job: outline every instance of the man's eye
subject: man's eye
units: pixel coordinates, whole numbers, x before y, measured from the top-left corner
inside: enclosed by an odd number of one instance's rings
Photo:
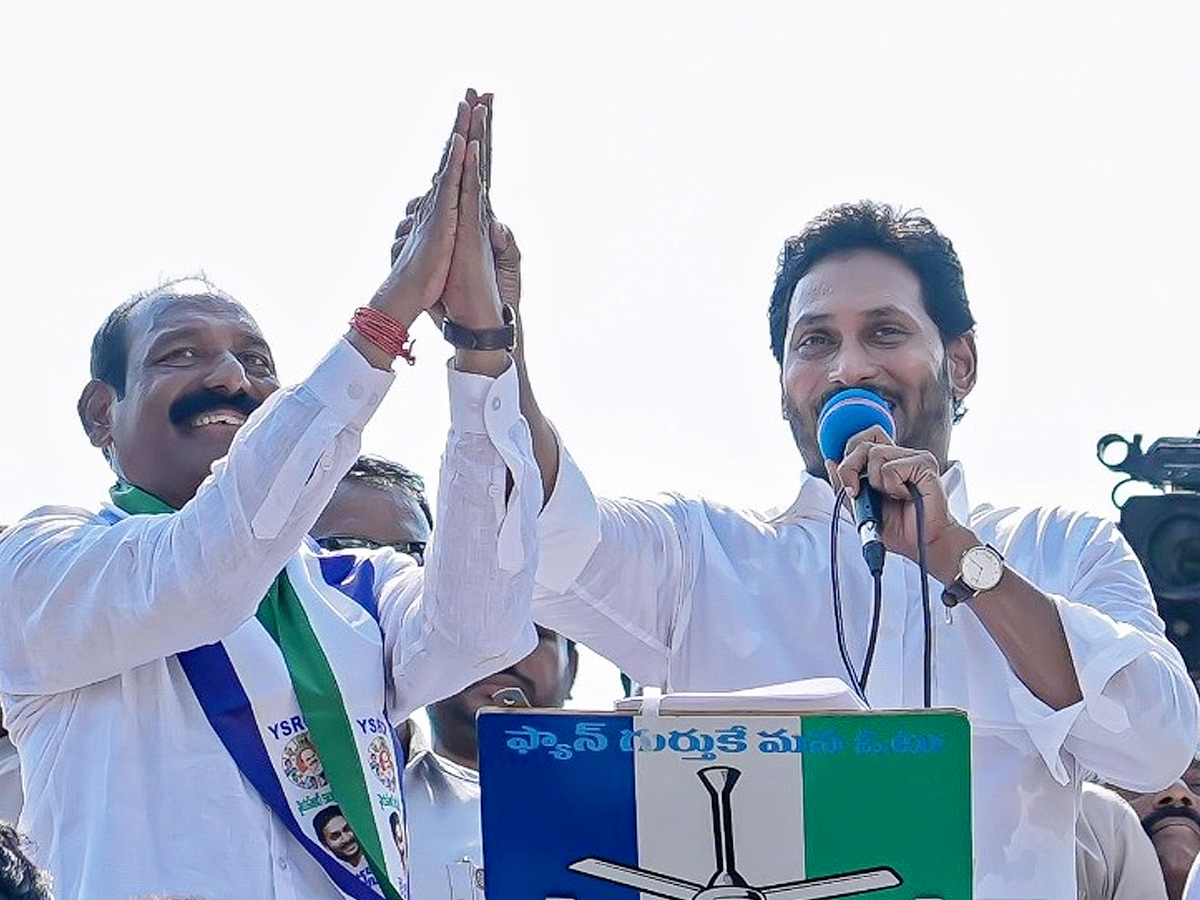
[[[198,354],[194,348],[188,347],[179,347],[171,350],[162,356],[160,361],[167,364],[185,364],[197,358]]]
[[[903,340],[908,334],[907,330],[895,325],[881,325],[872,330],[872,336],[876,341],[884,343],[895,343]]]
[[[273,366],[271,360],[263,354],[251,352],[242,355],[242,363],[249,369],[268,374],[273,373]]]
[[[794,343],[794,350],[804,356],[815,356],[827,352],[834,346],[835,342],[830,335],[822,332],[813,332],[802,336]]]

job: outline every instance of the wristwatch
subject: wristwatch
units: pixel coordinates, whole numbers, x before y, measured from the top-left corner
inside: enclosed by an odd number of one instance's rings
[[[942,602],[948,607],[953,607],[959,603],[972,599],[981,593],[993,589],[999,584],[1004,572],[1004,558],[1001,553],[989,544],[980,544],[967,549],[961,556],[958,576],[953,582],[945,587],[942,594]]]
[[[444,317],[442,323],[442,333],[444,338],[458,349],[473,350],[503,350],[512,351],[515,346],[515,311],[511,305],[503,304],[503,326],[496,328],[472,330],[453,322],[450,318]]]

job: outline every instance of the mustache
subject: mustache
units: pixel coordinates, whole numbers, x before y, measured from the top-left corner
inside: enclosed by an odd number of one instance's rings
[[[171,404],[168,412],[170,420],[174,425],[181,425],[202,414],[220,409],[232,409],[248,417],[252,413],[261,405],[260,401],[243,392],[231,395],[207,389],[202,389],[181,397]]]
[[[1142,825],[1147,834],[1151,833],[1154,827],[1161,821],[1168,818],[1183,818],[1191,821],[1200,828],[1200,811],[1188,806],[1169,805],[1155,808],[1142,819]]]

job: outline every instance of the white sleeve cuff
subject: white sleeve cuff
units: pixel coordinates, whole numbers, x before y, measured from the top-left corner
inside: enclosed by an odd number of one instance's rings
[[[361,430],[369,420],[392,384],[396,375],[392,372],[374,368],[349,342],[342,337],[318,364],[303,384],[336,419]]]
[[[1050,595],[1058,610],[1075,664],[1082,700],[1061,710],[1054,710],[1036,697],[1019,681],[1010,688],[1010,697],[1018,720],[1027,731],[1055,780],[1062,784],[1068,783],[1069,775],[1061,757],[1061,750],[1071,729],[1081,714],[1109,733],[1119,734],[1130,729],[1129,714],[1119,703],[1103,695],[1103,691],[1114,674],[1154,647],[1151,642],[1138,628],[1113,620],[1089,605],[1076,603],[1056,595]]]

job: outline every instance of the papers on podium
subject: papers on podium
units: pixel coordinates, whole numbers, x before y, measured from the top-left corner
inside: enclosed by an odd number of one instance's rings
[[[671,714],[737,712],[760,713],[790,713],[848,711],[863,711],[868,708],[844,681],[831,677],[823,677],[726,692],[676,692],[664,694],[658,699],[658,711],[662,714]],[[642,712],[644,697],[640,695],[617,701],[613,708],[620,712]]]

